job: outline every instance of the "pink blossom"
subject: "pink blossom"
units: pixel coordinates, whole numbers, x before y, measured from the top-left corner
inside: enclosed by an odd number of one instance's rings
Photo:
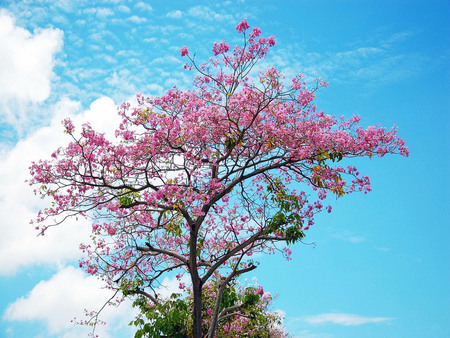
[[[261,297],[264,293],[264,290],[262,286],[259,286],[257,291],[255,291],[255,294],[261,295]]]
[[[224,42],[219,43],[215,42],[213,48],[214,55],[216,56],[219,54],[223,54],[227,52],[228,52],[229,48],[228,44]]]
[[[116,231],[116,229],[115,228],[111,226],[107,226],[107,230],[108,234],[112,236],[113,235],[115,235]]]
[[[184,56],[188,56],[189,54],[189,52],[186,46],[185,46],[181,48],[180,52],[182,57]]]
[[[68,133],[72,133],[73,132],[75,128],[73,123],[70,119],[66,119],[64,120],[63,120],[62,124],[64,125],[65,129]]]
[[[92,275],[94,275],[98,270],[99,269],[95,266],[92,266],[92,265],[88,267],[87,272]]]
[[[246,30],[251,27],[247,24],[247,23],[246,19],[244,19],[236,26],[236,30],[240,33]]]

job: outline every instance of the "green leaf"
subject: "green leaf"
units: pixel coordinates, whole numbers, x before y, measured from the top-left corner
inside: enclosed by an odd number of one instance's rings
[[[227,152],[231,152],[235,147],[236,145],[236,141],[234,139],[230,138],[228,138],[225,142],[225,144]]]
[[[304,233],[296,226],[292,226],[287,229],[285,234],[289,239],[286,240],[287,244],[294,243],[300,239],[304,237]]]
[[[128,196],[130,195],[124,195],[119,198],[119,203],[120,201],[121,206],[127,206],[131,204],[132,204],[133,200]]]
[[[143,330],[144,332],[149,333],[151,332],[152,328],[150,324],[148,323],[144,325]]]

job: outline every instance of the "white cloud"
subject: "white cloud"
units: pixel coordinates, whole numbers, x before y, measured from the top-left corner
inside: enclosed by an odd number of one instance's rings
[[[94,101],[90,106],[89,110],[85,111],[83,115],[78,117],[78,120],[73,121],[80,124],[88,120],[94,130],[101,131],[99,132],[105,133],[105,135],[109,140],[113,140],[115,134],[115,130],[118,128],[121,121],[120,117],[117,113],[117,105],[111,98],[107,97],[103,97]]]
[[[117,10],[118,10],[124,13],[130,13],[131,9],[130,11],[130,8],[124,5],[119,5],[117,8],[116,6]]]
[[[80,269],[70,266],[65,266],[48,280],[41,281],[26,295],[9,304],[3,315],[3,321],[38,321],[43,323],[48,331],[46,336],[55,335],[68,338],[85,337],[92,331],[90,327],[76,325],[71,322],[74,318],[78,321],[90,319],[84,314],[84,309],[91,311],[98,311],[114,295],[113,291],[105,288],[105,284],[97,278],[87,275]],[[95,333],[102,337],[131,337],[133,328],[127,328],[127,324],[136,318],[138,310],[132,308],[130,299],[117,306],[106,306],[100,314],[99,318],[106,322],[106,326],[99,326]],[[161,299],[168,299],[172,293],[182,293],[178,286],[180,282],[175,278],[164,278],[162,285],[157,290]],[[189,286],[190,278],[185,274],[180,281]]]
[[[184,283],[187,288],[191,285],[191,281],[188,274],[184,274],[179,282],[175,277],[171,278],[165,277],[161,283],[161,285],[156,291],[159,295],[160,300],[161,299],[167,299],[174,293],[183,293],[183,291],[179,288],[180,284],[180,283]]]
[[[159,57],[154,59],[149,63],[152,64],[181,64],[180,58],[178,58],[170,55],[169,56]]]
[[[182,17],[182,12],[179,10],[175,10],[170,12],[165,15],[169,18],[171,18],[178,19]]]
[[[122,70],[118,72],[114,71],[114,72],[111,76],[106,79],[106,83],[112,87],[115,88],[120,88],[120,94],[127,93],[134,93],[138,92],[138,90],[135,84],[135,82],[131,73],[127,70]]]
[[[96,13],[98,17],[104,18],[110,16],[114,14],[112,10],[108,8],[99,8]]]
[[[147,20],[146,18],[137,16],[135,15],[134,15],[130,17],[129,16],[128,20],[134,23],[138,24],[146,22]]]
[[[48,157],[57,147],[65,142],[60,124],[53,123],[53,125],[39,129],[27,138],[18,142],[14,148],[8,151],[4,149],[0,162],[0,168],[3,178],[0,182],[0,213],[2,217],[0,229],[0,263],[2,267],[0,274],[11,274],[16,272],[19,267],[37,263],[49,263],[56,264],[68,259],[72,259],[78,255],[78,245],[85,226],[71,222],[65,225],[63,229],[55,229],[43,237],[36,237],[37,233],[29,223],[36,215],[37,210],[44,206],[43,201],[33,195],[31,189],[23,182],[28,178],[28,168],[32,161],[44,157]],[[72,115],[81,108],[78,103],[68,100],[64,100],[53,108],[60,115]]]
[[[8,11],[1,9],[0,14],[0,56],[0,118],[18,130],[33,118],[30,113],[30,103],[41,103],[49,97],[51,90],[51,82],[54,77],[53,68],[55,64],[55,56],[63,47],[63,32],[58,29],[35,29],[33,33],[16,25],[14,17]]]
[[[115,104],[111,98],[103,97],[93,102],[88,110],[81,112],[81,105],[77,102],[64,99],[53,107],[53,118],[49,126],[41,128],[16,144],[14,148],[7,150],[3,148],[0,160],[0,170],[2,177],[0,184],[0,213],[2,217],[0,225],[0,274],[8,275],[13,274],[21,267],[37,264],[63,264],[80,256],[79,245],[82,241],[87,241],[91,232],[87,221],[81,221],[77,222],[70,220],[58,227],[49,229],[44,237],[36,237],[37,233],[29,223],[31,219],[35,218],[37,211],[48,205],[50,201],[41,199],[33,195],[32,190],[24,181],[29,178],[28,168],[32,161],[50,157],[51,153],[68,142],[69,138],[63,131],[60,121],[66,117],[72,117],[76,125],[89,120],[94,129],[104,132],[109,139],[113,139],[114,131],[120,121]]]
[[[70,266],[64,268],[54,275],[48,281],[42,281],[35,286],[28,295],[20,298],[8,306],[2,319],[10,321],[40,321],[44,323],[50,335],[56,334],[60,337],[78,337],[85,336],[92,331],[92,327],[78,326],[70,322],[76,317],[76,321],[90,319],[84,315],[84,309],[98,311],[113,294],[111,290],[104,288],[105,284],[94,277],[87,275],[79,269]],[[132,309],[128,301],[117,307],[106,305],[99,318],[107,322],[107,326],[99,326],[96,332],[103,337],[108,337],[110,332],[126,326],[128,322],[132,321],[137,311]]]
[[[117,56],[132,57],[140,56],[139,55],[139,53],[133,50],[121,50],[116,53]]]
[[[349,83],[362,83],[366,87],[370,88],[383,83],[396,81],[403,78],[411,76],[410,69],[421,69],[426,60],[418,54],[399,54],[398,49],[398,43],[410,38],[410,33],[401,32],[388,39],[382,40],[375,37],[367,41],[356,41],[352,43],[353,48],[338,51],[306,52],[300,45],[290,49],[279,49],[276,55],[271,56],[267,59],[281,66],[282,73],[288,78],[296,74],[299,70],[305,73],[308,81],[318,76],[327,81],[334,83],[338,82]],[[291,52],[295,50],[299,52]]]
[[[73,10],[74,2],[70,0],[59,0],[57,1],[48,1],[46,5],[58,8],[66,12],[69,12]]]
[[[313,316],[308,316],[303,319],[310,324],[325,324],[329,323],[341,325],[346,326],[356,326],[371,323],[389,322],[394,318],[384,317],[365,317],[357,315],[342,313],[326,313]]]
[[[83,13],[88,14],[94,14],[98,17],[101,18],[105,18],[114,14],[112,10],[108,8],[88,8],[83,10]]]
[[[38,265],[64,266],[69,262],[80,257],[79,243],[88,241],[91,231],[89,222],[84,220],[78,222],[68,221],[60,226],[49,229],[44,237],[36,237],[36,232],[28,222],[36,216],[37,211],[50,203],[50,200],[42,200],[34,196],[30,187],[23,181],[28,178],[28,167],[31,161],[49,157],[57,147],[65,145],[70,139],[64,132],[60,121],[67,117],[71,117],[76,126],[88,121],[94,129],[105,133],[108,138],[112,139],[120,120],[117,114],[117,106],[111,98],[103,97],[94,101],[87,110],[83,111],[79,102],[63,99],[51,109],[52,118],[49,125],[38,129],[10,149],[0,149],[0,170],[3,178],[0,182],[0,213],[2,217],[0,225],[0,274],[10,275],[27,266]],[[83,309],[98,310],[109,297],[110,291],[99,289],[101,283],[95,278],[85,275],[81,270],[70,267],[62,269],[49,280],[38,283],[29,294],[10,305],[3,316],[6,321],[42,321],[48,329],[46,336],[54,334],[58,337],[72,338],[86,336],[91,329],[83,326],[74,326],[70,322],[76,315],[78,319],[84,319]],[[123,304],[118,309],[109,307],[101,317],[109,323],[106,328],[100,328],[101,337],[116,336],[133,336],[127,326],[135,314],[129,305]],[[8,328],[13,336],[14,328]],[[112,332],[122,332],[113,335]]]
[[[210,21],[233,21],[233,17],[231,15],[227,14],[221,14],[216,12],[210,8],[206,6],[194,6],[188,10],[188,14],[196,18],[201,18]]]
[[[152,83],[154,84],[150,84],[147,86],[147,90],[148,90],[150,95],[156,95],[154,96],[160,95],[164,92],[164,88],[162,86]]]
[[[347,231],[342,231],[344,232],[334,234],[334,237],[339,239],[345,241],[352,243],[360,243],[366,241],[366,238],[361,236],[356,235],[351,232]]]
[[[150,5],[143,2],[138,2],[135,6],[136,9],[144,10],[148,11],[152,11],[153,9]]]

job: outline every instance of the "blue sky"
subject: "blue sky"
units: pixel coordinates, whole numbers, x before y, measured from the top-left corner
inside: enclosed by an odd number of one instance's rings
[[[0,286],[2,290],[0,337],[78,337],[87,335],[86,329],[69,323],[73,317],[82,318],[83,308],[100,306],[108,295],[99,283],[77,268],[78,244],[89,235],[88,223],[67,224],[38,239],[28,222],[46,202],[35,198],[25,182],[30,161],[48,156],[57,147],[66,143],[60,121],[69,115],[78,123],[88,120],[95,127],[111,135],[116,124],[115,107],[125,100],[133,100],[134,94],[158,95],[175,85],[190,88],[192,74],[183,70],[179,49],[185,45],[201,59],[209,58],[213,43],[223,39],[233,45],[241,41],[234,27],[245,17],[251,26],[259,26],[265,36],[275,35],[277,43],[264,63],[276,66],[288,75],[305,72],[310,78],[319,76],[331,84],[318,93],[318,106],[328,114],[343,115],[361,114],[364,126],[380,123],[388,128],[395,123],[410,149],[410,157],[391,156],[379,159],[353,161],[363,173],[371,177],[373,191],[366,195],[358,193],[332,202],[334,212],[317,216],[316,225],[308,231],[307,241],[315,243],[315,247],[298,244],[293,249],[293,261],[287,262],[279,255],[264,257],[254,275],[266,290],[279,294],[274,307],[285,313],[285,327],[296,337],[450,337],[450,304],[449,197],[449,98],[450,4],[446,1],[383,0],[371,1],[162,1],[10,1],[0,0],[0,174]],[[118,309],[108,309],[104,315],[109,324],[99,331],[105,337],[131,337],[131,332],[126,325],[132,318],[130,307],[126,304]]]

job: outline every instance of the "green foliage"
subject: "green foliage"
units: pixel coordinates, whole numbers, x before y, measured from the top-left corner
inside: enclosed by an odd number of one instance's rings
[[[230,286],[229,286],[227,287],[226,287],[222,295],[221,303],[220,306],[220,310],[222,310],[225,308],[233,306],[238,302],[238,296],[234,287]]]
[[[268,306],[272,299],[271,296],[263,297],[257,293],[257,287],[248,287],[244,289],[239,289],[233,285],[229,285],[224,289],[220,305],[219,314],[222,310],[235,306],[240,307],[218,322],[218,326],[215,337],[270,337],[272,328],[276,325],[281,324],[281,318],[268,310]],[[129,324],[138,327],[134,338],[159,338],[163,335],[175,338],[183,338],[192,336],[192,315],[193,299],[191,294],[184,299],[181,294],[173,294],[169,299],[156,304],[149,305],[147,297],[139,296],[132,305],[140,309],[140,317]],[[216,282],[204,286],[202,293],[202,303],[203,333],[206,334],[212,318],[211,309],[214,310],[218,286]],[[136,293],[141,282],[127,282],[122,284],[122,288],[127,294]],[[243,331],[236,331],[232,328],[237,322]]]
[[[303,225],[301,216],[295,211],[301,209],[300,197],[291,194],[287,194],[280,179],[276,178],[269,185],[267,189],[271,195],[271,199],[278,204],[279,210],[270,221],[265,230],[266,235],[276,232],[287,238],[285,243],[292,244],[304,237],[304,233],[300,230]]]
[[[260,300],[260,296],[254,293],[251,293],[247,292],[244,297],[243,300],[244,303],[246,307],[250,307],[257,304]]]
[[[119,202],[121,207],[126,207],[131,205],[132,203],[140,198],[140,196],[138,192],[133,192],[127,189],[128,190],[123,191],[122,193],[119,197]]]
[[[140,308],[142,314],[144,314],[148,321],[147,324],[141,317],[129,324],[139,327],[135,335],[135,338],[147,337],[150,338],[160,338],[161,335],[164,335],[175,338],[183,338],[188,337],[187,330],[190,319],[190,311],[185,300],[179,298],[180,294],[173,294],[170,299],[153,306],[149,306],[146,299],[143,297],[139,297],[132,305]]]
[[[138,318],[129,324],[139,327],[134,338],[140,338],[144,337],[151,338],[160,338],[161,334],[176,338],[182,338],[187,337],[185,330],[190,316],[186,302],[179,298],[179,294],[173,294],[168,301],[162,302],[153,306],[149,306],[147,298],[139,295],[133,303],[133,307],[138,307],[141,313],[148,319],[147,324],[142,317]],[[121,285],[121,289],[124,296],[139,294],[143,281],[138,279],[131,281],[123,278]]]
[[[227,138],[225,141],[225,145],[227,152],[230,152],[235,148],[236,144],[236,140],[235,140],[231,138]]]
[[[173,236],[176,237],[180,238],[182,233],[182,229],[181,228],[183,221],[181,217],[177,219],[175,219],[171,222],[167,223],[167,232]]]

